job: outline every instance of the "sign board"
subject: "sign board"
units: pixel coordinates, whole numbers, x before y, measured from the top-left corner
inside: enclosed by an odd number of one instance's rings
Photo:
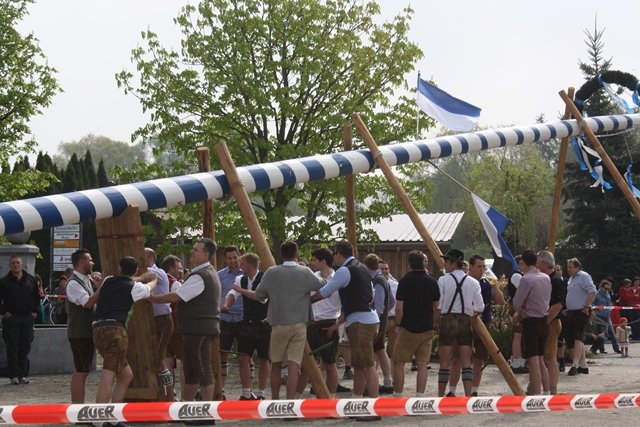
[[[71,224],[52,228],[51,237],[52,247],[51,256],[52,272],[62,272],[72,266],[71,259],[71,254],[81,248],[81,228],[80,224]]]

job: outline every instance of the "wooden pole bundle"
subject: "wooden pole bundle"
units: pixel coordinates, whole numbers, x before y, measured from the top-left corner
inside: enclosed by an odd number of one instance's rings
[[[156,350],[157,346],[155,323],[151,303],[145,300],[134,303],[132,313],[127,325],[128,344],[127,359],[131,366],[134,376],[125,396],[125,400],[130,401],[148,400],[149,401],[162,400],[156,377],[156,370],[161,357]],[[147,271],[144,250],[144,239],[138,206],[129,206],[118,216],[96,221],[96,232],[103,272],[105,276],[118,274],[119,266],[119,260],[125,256],[134,256],[138,262],[139,274]]]

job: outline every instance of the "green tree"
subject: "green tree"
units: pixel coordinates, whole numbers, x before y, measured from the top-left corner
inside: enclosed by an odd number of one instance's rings
[[[89,189],[98,188],[98,179],[92,158],[91,151],[87,149],[84,159],[83,163],[86,176],[86,188]]]
[[[30,138],[30,130],[29,123],[32,118],[42,113],[43,109],[50,105],[54,95],[61,90],[54,76],[56,70],[48,65],[44,54],[38,45],[38,41],[33,34],[23,35],[16,30],[18,23],[25,17],[30,0],[5,0],[0,2],[0,164],[3,170],[8,169],[10,159],[15,156],[33,153],[36,142]],[[34,190],[46,188],[52,180],[52,175],[29,168],[14,174],[0,173],[0,200],[10,200],[22,197]]]
[[[84,156],[87,151],[91,151],[92,163],[95,171],[98,167],[98,161],[103,160],[106,171],[110,171],[114,166],[118,165],[126,168],[136,161],[144,160],[147,156],[145,148],[142,143],[134,144],[113,140],[105,136],[98,136],[89,134],[76,141],[64,142],[59,145],[57,154],[53,156],[53,161],[60,167],[65,167],[74,153],[79,157]]]
[[[183,35],[181,50],[177,51],[163,47],[156,34],[149,30],[142,32],[143,45],[133,50],[132,59],[140,75],[124,70],[116,76],[119,86],[140,99],[143,109],[151,112],[151,121],[134,134],[144,138],[156,137],[160,144],[171,148],[188,160],[195,146],[212,146],[221,141],[226,142],[238,166],[341,151],[341,127],[353,112],[360,112],[380,144],[411,138],[414,130],[415,109],[413,100],[399,96],[398,89],[405,89],[405,75],[422,55],[420,49],[407,38],[412,10],[408,9],[388,22],[378,23],[379,6],[374,2],[339,0],[328,2],[313,0],[204,0],[198,6],[186,5],[175,20]],[[329,226],[343,221],[343,205],[340,179],[281,188],[263,192],[253,197],[254,205],[274,248],[287,238],[293,237],[301,244],[331,236]],[[359,219],[386,215],[399,210],[398,203],[362,203]],[[358,190],[363,200],[389,191],[375,177],[358,177]],[[235,208],[218,222],[219,228],[228,230],[230,239],[238,239],[239,217]],[[422,182],[414,194],[419,207],[425,206],[429,193]],[[293,205],[303,210],[302,218],[295,222],[286,220]]]
[[[514,221],[504,233],[505,240],[514,254],[529,248],[537,249],[546,247],[547,243],[554,179],[553,170],[543,157],[539,145],[528,144],[528,145],[512,147],[487,153],[469,170],[466,186],[492,206]],[[470,214],[465,219],[470,228],[469,233],[472,242],[487,242],[486,234],[480,223],[471,199],[466,192],[461,192],[464,211]]]
[[[82,179],[80,176],[80,171],[79,162],[75,152],[71,157],[64,173],[63,187],[62,189],[65,193],[68,192],[79,191],[82,187]]]
[[[104,161],[101,159],[98,165],[97,174],[98,187],[103,187],[107,186],[109,181],[105,166],[104,165]]]
[[[577,162],[568,162],[563,191],[566,207],[564,211],[567,221],[559,251],[562,258],[577,256],[582,262],[585,269],[598,279],[606,275],[612,275],[618,279],[640,274],[640,267],[636,261],[640,256],[640,242],[634,237],[640,235],[640,220],[634,216],[628,202],[605,168],[605,178],[615,187],[603,193],[599,188],[590,188],[593,181],[589,173],[579,170]],[[612,68],[612,59],[606,59],[604,55],[604,29],[600,30],[595,24],[593,31],[585,30],[587,50],[587,61],[581,61],[579,67],[586,81]],[[636,133],[626,133],[617,135],[601,135],[599,140],[619,171],[624,172],[629,164],[639,159],[630,158],[629,151],[636,152],[640,145]],[[612,103],[603,91],[597,91],[585,102],[585,113],[590,116],[617,114],[621,113],[617,104]]]

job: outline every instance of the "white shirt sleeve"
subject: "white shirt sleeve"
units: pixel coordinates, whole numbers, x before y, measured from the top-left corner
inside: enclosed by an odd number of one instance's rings
[[[134,302],[144,299],[149,297],[151,293],[151,290],[149,286],[143,283],[139,282],[134,282],[134,285],[131,291],[131,294]]]
[[[66,290],[67,299],[72,303],[80,306],[84,306],[87,302],[90,296],[81,284],[77,282],[77,280],[73,279],[68,282]]]
[[[201,294],[204,290],[205,285],[203,280],[201,276],[197,274],[193,274],[189,276],[189,277],[176,292],[180,297],[183,301],[187,302]]]
[[[235,299],[235,301],[238,301],[242,296],[243,295],[239,292],[233,289],[230,289],[228,293],[229,294],[233,295]],[[244,275],[240,275],[236,277],[235,280],[234,284],[239,285],[241,284],[241,279],[243,276]]]
[[[517,272],[513,274],[511,278],[511,281],[517,290],[519,288],[520,282],[523,276],[519,273],[517,273]]]

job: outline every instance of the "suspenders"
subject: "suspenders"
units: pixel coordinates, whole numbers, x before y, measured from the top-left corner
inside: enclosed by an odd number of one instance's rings
[[[453,297],[447,312],[447,314],[450,314],[457,296],[460,295],[461,305],[462,305],[462,309],[461,313],[464,314],[465,305],[464,302],[462,291],[462,285],[465,280],[468,276],[466,274],[459,283],[455,276],[451,273],[450,274],[456,284],[456,290]]]

